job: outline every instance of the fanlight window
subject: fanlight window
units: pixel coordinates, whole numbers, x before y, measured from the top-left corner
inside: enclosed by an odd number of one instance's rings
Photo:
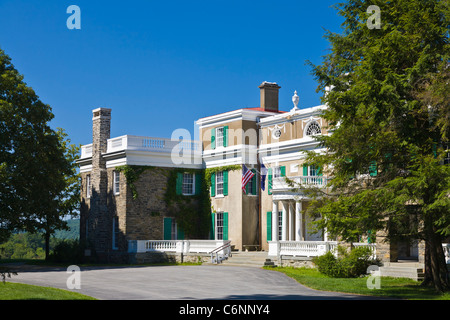
[[[321,129],[319,124],[315,121],[311,123],[310,123],[307,128],[306,131],[306,135],[309,136],[314,135],[321,134]]]

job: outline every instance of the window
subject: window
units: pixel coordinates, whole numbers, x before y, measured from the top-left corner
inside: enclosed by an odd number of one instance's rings
[[[281,240],[283,236],[283,226],[282,211],[279,211],[278,214],[278,239]]]
[[[314,135],[321,134],[321,129],[319,124],[315,121],[312,121],[308,126],[306,130],[306,135],[309,136]]]
[[[228,145],[228,126],[222,126],[224,127],[219,127],[211,129],[211,149],[214,149],[222,147],[227,147]]]
[[[115,195],[118,195],[120,192],[120,172],[114,171],[113,172],[113,190]]]
[[[182,194],[185,195],[193,195],[195,191],[194,188],[194,181],[195,181],[193,173],[185,173],[183,174],[182,189]]]
[[[224,227],[224,217],[223,212],[220,212],[216,213],[216,240],[225,240],[223,239],[224,231],[223,233]]]
[[[255,175],[247,182],[246,189],[246,194],[253,194],[254,180],[254,178],[257,176]]]
[[[281,168],[279,167],[274,167],[273,172],[273,178],[276,178],[281,177]]]
[[[216,128],[216,147],[223,147],[224,145],[224,127],[218,127],[220,128]]]
[[[223,171],[219,172],[217,172],[216,177],[216,195],[222,195],[224,194],[223,189],[224,186]]]
[[[313,166],[309,166],[309,176],[317,176],[318,174],[318,168],[316,166],[312,165]]]
[[[256,171],[255,169],[251,169],[251,170],[254,174],[252,178],[247,182],[246,187],[246,194],[249,195],[257,195],[257,176]]]
[[[86,197],[89,198],[90,198],[91,192],[91,179],[90,175],[87,175],[86,178]]]
[[[113,239],[112,244],[114,250],[118,249],[119,241],[119,221],[118,217],[114,217],[113,220]]]

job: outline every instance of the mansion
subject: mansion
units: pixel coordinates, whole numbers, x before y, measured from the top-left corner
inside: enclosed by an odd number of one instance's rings
[[[325,105],[299,109],[297,92],[288,104],[287,111],[280,110],[278,94],[280,87],[277,83],[263,82],[260,86],[260,107],[244,108],[207,116],[196,121],[196,140],[181,139],[157,138],[127,135],[110,138],[111,109],[101,108],[93,110],[93,142],[82,146],[79,163],[81,176],[81,203],[80,240],[86,244],[89,254],[101,260],[119,260],[131,253],[156,250],[154,245],[171,246],[178,252],[202,246],[208,240],[213,242],[206,253],[226,244],[239,251],[250,250],[265,251],[272,255],[280,255],[284,245],[313,244],[326,249],[333,243],[324,230],[315,230],[310,217],[304,213],[309,200],[299,189],[287,183],[285,177],[297,183],[326,188],[327,179],[317,167],[304,165],[305,151],[324,152],[313,136],[329,134],[326,129],[327,125],[320,115]],[[423,259],[423,246],[419,244],[391,244],[379,241],[382,237],[377,235],[376,253],[382,261],[395,261],[400,257]],[[247,183],[242,187],[243,173],[246,169],[252,173]],[[298,247],[296,255],[307,255],[308,247]]]

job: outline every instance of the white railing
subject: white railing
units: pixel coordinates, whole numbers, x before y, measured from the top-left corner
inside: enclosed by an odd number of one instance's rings
[[[269,256],[277,256],[312,257],[319,256],[324,254],[329,251],[330,251],[335,255],[339,254],[337,252],[338,243],[335,241],[270,241],[269,244]],[[376,244],[362,243],[351,243],[355,247],[362,247],[362,246],[371,248],[373,253],[372,258],[375,259],[376,257]]]
[[[211,263],[215,263],[217,264],[222,262],[224,260],[229,258],[227,257],[231,257],[231,241],[227,241],[222,245],[216,248],[210,252],[211,258]]]
[[[197,152],[201,151],[201,145],[199,141],[183,140],[173,140],[165,138],[156,138],[139,136],[125,135],[107,140],[107,152],[114,152],[124,150],[140,150],[144,151],[165,152],[171,153],[175,147]]]
[[[290,183],[286,182],[286,177],[278,177],[273,179],[273,191],[284,191],[301,187],[314,186],[321,188],[326,187],[327,183],[327,178],[323,176],[295,176],[291,177],[287,177]]]
[[[173,140],[165,138],[156,138],[139,136],[125,135],[107,140],[107,153],[128,150],[146,151],[172,153],[180,150],[189,151],[195,154],[201,154],[202,149],[200,141],[182,140]],[[92,144],[91,144],[81,146],[81,158],[87,158],[92,156]]]
[[[227,241],[219,240],[129,240],[128,252],[132,253],[155,252],[168,252],[188,254],[189,253],[203,253],[208,254],[215,249],[219,247],[224,245]],[[221,250],[220,253],[225,254],[225,250]]]
[[[329,251],[336,252],[337,242],[333,241],[270,241],[269,244],[269,256],[278,256],[313,257],[322,255]]]
[[[372,259],[376,259],[376,244],[374,243],[353,243],[351,244],[355,247],[366,247],[370,248],[372,252],[372,256],[371,257]]]

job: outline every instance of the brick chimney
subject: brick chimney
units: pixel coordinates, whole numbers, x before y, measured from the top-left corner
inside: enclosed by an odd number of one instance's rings
[[[260,89],[260,106],[264,111],[268,111],[277,112],[279,107],[278,98],[278,94],[281,87],[274,83],[264,81],[259,87]]]

